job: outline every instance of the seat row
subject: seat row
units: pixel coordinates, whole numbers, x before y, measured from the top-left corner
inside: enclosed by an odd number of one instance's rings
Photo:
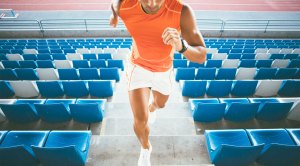
[[[104,68],[108,67],[109,68],[116,67],[122,69],[120,70],[124,70],[124,62],[121,60],[113,60],[109,59],[105,60],[103,59],[99,59],[97,60],[72,60],[74,61],[66,60],[53,60],[55,61],[47,60],[40,60],[34,61],[30,60],[22,61],[9,61],[3,60],[5,61],[0,62],[0,69],[6,69],[27,68],[33,68],[31,69],[40,68],[57,68],[55,69],[64,68]]]
[[[199,69],[191,68],[178,68],[175,72],[175,81],[184,80],[238,80],[255,80],[276,79],[300,79],[300,68],[197,68]]]
[[[275,68],[300,68],[300,59],[295,59],[291,60],[287,59],[264,60],[245,59],[243,60],[235,59],[215,60],[209,59],[207,60],[202,64],[197,63],[182,59],[183,60],[175,59],[177,60],[173,60],[173,66],[174,68],[183,67],[191,67],[198,68],[202,67],[229,68],[236,68],[245,67],[250,68],[255,67],[259,68],[263,67],[270,68],[270,67]]]
[[[242,130],[244,129],[221,130],[206,130],[204,135],[205,135],[208,154],[212,163],[218,166],[231,166],[236,165],[243,166],[252,165],[256,162],[262,165],[273,166],[295,166],[300,164],[300,129],[250,129]]]
[[[299,54],[276,54],[260,53],[254,54],[246,53],[248,54],[236,53],[229,53],[231,54],[223,53],[207,53],[206,58],[207,59],[221,60],[230,59],[241,59],[239,60],[248,59],[263,60],[267,60],[272,59],[270,60],[279,59],[291,59],[289,60],[296,59],[300,59],[300,58]],[[183,55],[179,53],[175,53],[174,55],[174,59],[186,59]]]
[[[61,42],[94,42],[92,41],[101,42],[115,42],[113,41],[119,42],[128,41],[132,41],[132,39],[130,38],[84,38],[78,38],[76,39],[27,39],[29,40],[23,39],[7,39],[9,40],[2,39],[1,38],[0,43],[23,43],[27,42],[32,43],[42,43],[46,42],[51,43],[56,42],[60,43]],[[287,41],[291,42],[291,40],[284,40],[282,41]]]
[[[89,151],[91,135],[91,131],[0,131],[0,161],[1,165],[6,166],[39,166],[37,165],[50,166],[56,165],[65,166],[69,165],[76,166],[84,166],[86,162],[88,153]]]
[[[87,53],[89,54],[73,53],[66,54],[62,53],[51,53],[53,54],[45,53],[41,53],[37,54],[22,54],[24,55],[18,54],[10,54],[2,55],[1,61],[2,60],[18,61],[29,60],[34,60],[32,61],[39,60],[81,60],[102,59],[106,60],[109,59],[113,59],[113,57],[111,53]]]
[[[269,97],[278,95],[282,97],[300,97],[300,80],[259,80],[261,81],[253,80],[234,80],[236,81],[228,80],[208,80],[210,81],[202,80],[181,80],[180,83],[182,96],[194,98],[197,97],[202,97],[206,95],[208,97],[229,97],[227,96],[236,97]]]
[[[289,45],[284,46],[266,45],[268,46],[263,45],[259,46],[260,45],[252,45],[252,48],[250,48],[250,46],[247,48],[233,48],[232,49],[233,45],[224,45],[220,47],[221,46],[215,45],[211,45],[208,50],[208,52],[220,53],[224,53],[228,54],[233,53],[241,53],[245,54],[252,53],[258,54],[257,53],[279,54],[299,54],[300,52],[298,45],[294,46],[296,45],[288,46]],[[215,51],[216,50],[218,51]]]
[[[99,68],[101,69],[93,68],[87,68],[73,69],[75,68],[65,69],[41,68],[35,69],[26,68],[22,69],[0,69],[0,80],[114,80],[118,82],[120,80],[120,76],[119,69],[117,68]]]
[[[106,104],[106,99],[44,99],[34,99],[30,100],[26,99],[20,99],[16,100],[0,100],[0,108],[6,117],[1,119],[6,119],[13,122],[20,123],[27,123],[36,121],[40,119],[46,122],[50,123],[54,123],[70,121],[72,119],[79,122],[84,123],[90,123],[101,122],[103,118]]]
[[[285,119],[287,115],[291,110],[294,103],[292,102],[282,102],[275,98],[224,98],[216,99],[218,98],[211,98],[209,99],[189,99],[189,104],[194,120],[200,122],[214,122],[219,121],[223,119],[236,122],[241,122],[251,120],[255,118],[260,120],[269,121],[275,121]]]
[[[115,81],[111,80],[95,80],[93,81],[8,81],[0,81],[0,98],[10,98],[14,97],[23,98],[29,98],[38,97],[49,98],[64,97],[64,96],[76,98],[86,97],[91,96],[101,98],[105,98],[112,97],[114,92]]]

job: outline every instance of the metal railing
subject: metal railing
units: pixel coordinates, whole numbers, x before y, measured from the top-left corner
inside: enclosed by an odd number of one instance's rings
[[[43,32],[47,31],[60,30],[81,30],[85,31],[98,30],[114,30],[109,24],[109,19],[59,19],[37,20],[10,20],[2,19],[0,22],[0,31],[7,31],[30,30],[35,30]],[[300,20],[232,20],[210,19],[197,19],[197,25],[200,30],[214,30],[222,32],[230,30],[240,30],[259,31],[263,32],[274,31],[293,31],[300,32]],[[126,28],[123,22],[121,20],[115,30],[125,30]]]

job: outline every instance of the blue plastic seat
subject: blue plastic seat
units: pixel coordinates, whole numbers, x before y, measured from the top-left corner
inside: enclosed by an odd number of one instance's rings
[[[37,67],[37,65],[35,61],[31,60],[27,60],[23,61],[19,61],[20,67],[21,68],[27,68],[36,69]]]
[[[89,60],[74,60],[72,61],[73,65],[73,68],[77,68],[75,69],[82,68],[89,68],[90,67],[88,61]]]
[[[189,61],[188,66],[190,68],[203,68],[204,67],[204,63],[201,64],[199,63]]]
[[[237,129],[239,130],[206,130],[204,135],[205,135],[208,153],[212,163],[218,166],[234,166],[232,165],[240,166],[244,166],[248,165],[253,164],[263,148],[263,145],[258,145],[252,146],[245,130]]]
[[[123,72],[124,70],[124,65],[123,60],[114,60],[108,59],[107,62],[107,66],[108,68],[112,68],[116,67],[122,70]]]
[[[103,118],[105,109],[106,99],[78,99],[76,102],[76,104],[72,104],[68,105],[70,106],[71,113],[74,120],[77,121],[85,123],[90,123],[101,122]]]
[[[222,60],[216,60],[208,59],[205,64],[205,67],[208,68],[220,68],[222,65]]]
[[[254,54],[255,53],[255,49],[253,49],[247,48],[249,49],[245,48],[243,51],[244,54]]]
[[[228,59],[240,59],[242,55],[241,53],[232,53],[228,54],[227,60]]]
[[[260,105],[259,103],[249,103],[248,99],[244,98],[231,98],[227,99],[220,99],[221,104],[222,103],[226,103],[227,107],[226,106],[225,114],[224,118],[227,120],[238,122],[246,121],[254,119]]]
[[[179,67],[183,68],[187,68],[187,66],[188,60],[184,59],[174,59],[173,62],[173,68],[179,68]]]
[[[96,54],[81,54],[83,55],[83,59],[86,60],[91,60],[92,59],[96,60],[97,58]]]
[[[242,60],[250,60],[255,59],[255,55],[257,54],[251,53],[243,53],[241,57]]]
[[[98,54],[98,59],[104,59],[105,60],[112,59],[112,54],[110,53],[102,53]]]
[[[55,165],[66,166],[84,166],[86,161],[89,149],[91,135],[91,131],[51,131],[45,144],[43,147],[31,146],[38,159],[42,164],[44,166],[51,166]]]
[[[275,74],[275,79],[293,79],[296,74],[296,73],[298,69],[296,68],[279,68]]]
[[[180,53],[174,53],[174,59],[183,59],[183,57],[181,56],[184,56]]]
[[[111,97],[113,96],[114,88],[114,81],[108,80],[98,80],[96,81],[88,81],[90,95],[93,96],[101,98],[106,98]]]
[[[64,50],[63,48],[64,54],[72,53],[76,53],[76,50],[74,49],[69,48],[65,48]]]
[[[0,145],[0,161],[1,165],[6,166],[38,166],[39,162],[36,157],[32,150],[31,146],[33,146],[42,147],[46,141],[49,132],[47,131],[11,131],[9,132],[8,132],[3,141]]]
[[[55,68],[53,62],[50,60],[37,60],[36,63],[37,63],[37,67],[40,68]]]
[[[15,69],[16,68],[20,68],[19,62],[17,61],[15,61],[3,60],[2,63],[4,67],[4,68],[8,69],[7,68]]]
[[[191,97],[193,98],[198,97],[204,96],[206,90],[207,82],[208,81],[196,80],[183,80],[182,83],[182,96]]]
[[[14,91],[9,83],[10,82],[5,81],[1,81],[0,79],[0,89],[1,93],[0,94],[0,98],[10,98],[15,95]]]
[[[52,56],[49,54],[37,54],[37,60],[52,60]]]
[[[265,145],[258,158],[257,161],[259,164],[277,166],[287,165],[290,166],[294,165],[300,162],[300,146],[297,146],[293,141],[286,130],[284,129],[248,129],[246,130],[253,145],[265,144]]]
[[[200,122],[214,122],[219,121],[223,118],[225,110],[226,104],[224,103],[219,103],[219,100],[217,99],[190,99],[190,105],[193,112],[192,112],[194,120]]]
[[[93,68],[106,68],[107,67],[106,62],[104,59],[95,60],[91,59],[93,60],[90,60],[90,67]]]
[[[253,96],[253,95],[255,92],[258,82],[257,80],[234,80],[232,85],[231,94],[233,96],[240,97],[244,97]]]
[[[297,59],[299,55],[300,54],[285,54],[284,59],[291,59],[289,60]]]
[[[176,81],[183,80],[194,80],[195,76],[195,68],[186,68],[178,67],[176,71],[175,78]]]
[[[87,82],[85,81],[64,81],[62,82],[64,90],[64,91],[67,96],[78,98],[82,97],[87,96],[89,95],[89,91],[88,89]]]
[[[257,60],[251,59],[244,59],[240,61],[239,67],[242,67],[251,68],[255,67],[256,61]]]
[[[236,73],[237,69],[235,68],[219,68],[216,73],[216,75],[215,79],[218,80],[234,80],[235,78]]]
[[[6,54],[2,53],[0,53],[0,61],[7,60],[8,60],[6,56]]]
[[[120,75],[118,69],[119,68],[100,68],[100,79],[105,80],[114,80],[118,82],[120,79]]]
[[[300,144],[300,129],[298,128],[289,128],[291,129],[286,129],[287,131],[288,132],[295,143],[295,144],[299,146]]]
[[[262,120],[269,121],[273,121],[280,120],[286,118],[287,115],[293,105],[293,102],[280,102],[276,99],[272,98],[254,98],[250,99],[251,103],[260,103],[260,105],[256,115],[256,118]]]
[[[224,80],[210,80],[212,81],[208,81],[208,86],[206,92],[206,93],[208,96],[217,97],[224,97],[229,95],[230,94],[232,85],[232,81]]]
[[[83,80],[100,80],[100,78],[99,74],[98,69],[94,68],[90,68],[88,69],[79,69],[80,79]]]
[[[16,72],[19,79],[20,80],[39,80],[39,78],[35,70],[33,69],[27,68],[23,68],[25,69],[15,69],[15,73]]]
[[[22,57],[23,55],[24,60],[34,60],[34,61],[38,59],[36,54],[23,54]]]
[[[197,71],[195,78],[197,80],[214,80],[215,78],[216,68],[199,68]]]
[[[261,68],[257,69],[257,71],[254,77],[254,79],[259,80],[270,79],[274,79],[275,77],[276,71],[277,73],[277,68]]]
[[[64,92],[62,84],[60,81],[37,81],[36,83],[40,93],[42,97],[49,98],[54,98],[59,97],[64,95]]]
[[[19,80],[19,79],[14,69],[1,69],[0,72],[0,80]]]
[[[295,59],[291,60],[288,66],[288,68],[300,68],[300,59]],[[300,57],[300,56],[299,55],[299,57]]]
[[[31,122],[35,121],[39,119],[39,116],[34,106],[35,103],[44,103],[44,100],[22,100],[20,99],[15,102],[16,103],[10,104],[0,104],[0,106],[3,112],[8,120],[13,121],[19,123],[24,123]]]
[[[278,92],[279,95],[283,97],[300,97],[300,80],[284,80],[281,87],[280,88]]]
[[[47,122],[54,123],[59,122],[63,122],[71,120],[71,114],[69,106],[69,104],[71,104],[75,103],[75,99],[49,99],[43,104],[34,104],[37,111],[42,120],[46,121]]]
[[[57,70],[59,75],[59,79],[62,80],[79,80],[78,70],[77,72],[77,70],[73,68],[68,68],[70,69],[59,69]]]
[[[64,52],[60,49],[52,49],[50,50],[51,54],[56,53],[62,53]]]
[[[66,55],[62,53],[58,53],[60,54],[52,54],[53,61],[54,60],[66,60]]]
[[[257,60],[255,66],[258,68],[271,68],[271,67],[273,60],[267,59],[269,60]]]
[[[277,59],[284,59],[284,55],[286,54],[271,54],[269,58],[270,59],[274,59],[272,60]]]

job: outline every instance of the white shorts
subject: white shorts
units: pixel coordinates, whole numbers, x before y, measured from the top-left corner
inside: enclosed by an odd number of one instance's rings
[[[172,80],[174,79],[173,72],[172,68],[165,72],[153,72],[145,69],[135,64],[132,64],[129,60],[127,63],[126,72],[128,91],[141,88],[151,88],[151,89],[159,92],[164,95],[169,95],[171,94],[172,86]]]

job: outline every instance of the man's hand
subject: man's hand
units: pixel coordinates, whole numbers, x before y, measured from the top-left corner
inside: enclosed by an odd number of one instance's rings
[[[182,49],[182,45],[180,36],[179,32],[175,29],[173,28],[166,28],[163,33],[162,36],[163,42],[167,45],[171,45],[176,51],[180,51]]]
[[[114,27],[115,28],[117,26],[118,22],[118,16],[115,16],[113,13],[110,17],[110,26]]]

